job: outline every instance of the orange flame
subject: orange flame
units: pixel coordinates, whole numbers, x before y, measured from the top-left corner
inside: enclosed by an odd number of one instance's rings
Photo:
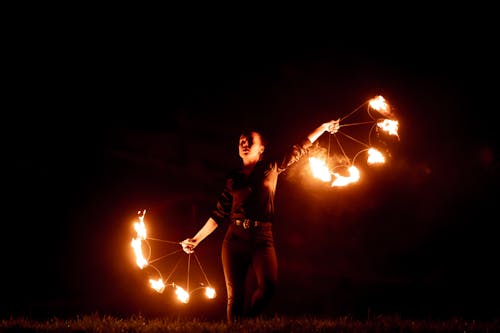
[[[386,114],[390,114],[390,109],[389,104],[388,104],[383,96],[380,95],[373,98],[369,101],[369,106],[375,110],[381,113]]]
[[[215,289],[211,287],[206,287],[205,290],[205,294],[207,297],[207,298],[211,299],[215,298],[216,294]]]
[[[368,151],[369,158],[368,156],[367,162],[371,164],[380,163],[385,163],[385,158],[382,153],[374,148],[370,148]]]
[[[389,134],[392,135],[398,136],[398,121],[396,120],[385,119],[382,121],[377,123],[377,126]]]
[[[325,182],[327,182],[331,181],[331,174],[327,166],[325,161],[322,159],[314,157],[310,157],[309,159],[310,165],[313,175],[313,177],[321,180]]]
[[[146,211],[144,210],[142,214],[143,215],[139,215],[139,222],[134,222],[134,228],[136,232],[136,237],[132,239],[131,245],[134,250],[135,255],[136,259],[136,263],[140,269],[143,269],[148,263],[143,254],[142,249],[142,240],[146,240],[147,236],[146,228],[144,222],[144,215]]]
[[[337,173],[333,173],[336,178],[332,183],[331,185],[332,187],[339,186],[345,186],[351,183],[356,182],[360,179],[360,174],[358,169],[354,166],[350,166],[348,169],[349,173],[349,176],[343,176]]]
[[[150,279],[149,281],[151,285],[151,287],[157,291],[157,292],[162,293],[163,293],[164,289],[165,289],[165,285],[162,279],[156,279],[158,280]]]
[[[190,297],[188,292],[181,287],[177,285],[176,286],[176,290],[175,292],[179,301],[180,301],[183,303],[188,303]]]

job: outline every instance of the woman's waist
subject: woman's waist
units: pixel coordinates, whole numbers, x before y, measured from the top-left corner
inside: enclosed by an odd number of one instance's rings
[[[272,226],[272,222],[267,220],[261,219],[255,219],[243,217],[234,217],[232,218],[231,219],[231,223],[235,225],[244,229],[259,228],[268,228]]]

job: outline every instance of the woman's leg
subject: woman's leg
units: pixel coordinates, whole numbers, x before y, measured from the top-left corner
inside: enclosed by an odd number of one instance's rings
[[[230,322],[236,319],[240,318],[244,315],[245,297],[246,276],[251,263],[251,259],[245,246],[244,242],[236,242],[230,237],[226,237],[223,243],[221,256],[227,292],[227,320]]]
[[[252,317],[260,315],[268,304],[269,304],[276,288],[278,271],[277,257],[273,241],[271,236],[270,240],[269,237],[266,242],[260,243],[258,247],[255,251],[252,260],[252,264],[256,275],[257,289],[253,292],[248,316]]]

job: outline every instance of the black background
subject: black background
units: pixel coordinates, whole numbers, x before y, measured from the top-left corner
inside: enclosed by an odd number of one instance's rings
[[[300,139],[320,123],[346,115],[379,93],[389,101],[400,123],[400,140],[393,144],[391,161],[384,168],[366,169],[361,182],[338,190],[310,180],[300,162],[280,178],[277,197],[276,243],[280,264],[280,286],[269,311],[288,314],[338,315],[342,314],[397,313],[409,316],[461,316],[490,317],[498,314],[499,304],[497,188],[499,179],[498,136],[495,128],[498,67],[494,28],[484,9],[453,16],[435,12],[411,20],[407,11],[378,18],[367,15],[340,22],[340,14],[271,15],[257,20],[251,15],[182,15],[172,8],[165,17],[114,13],[79,15],[69,9],[64,16],[38,16],[36,7],[19,12],[8,29],[4,115],[4,192],[2,314],[50,315],[99,311],[110,313],[182,314],[225,317],[225,290],[219,254],[224,228],[220,228],[199,246],[197,255],[219,296],[211,302],[194,297],[188,306],[174,302],[170,290],[158,295],[146,285],[151,271],[136,268],[130,245],[138,210],[147,209],[146,222],[153,237],[176,242],[194,234],[206,220],[221,188],[225,172],[238,164],[237,139],[241,128],[255,125],[269,137],[271,154]],[[465,18],[476,17],[481,24],[472,27]],[[329,143],[327,134],[318,140],[324,146]],[[165,251],[180,249],[173,243]]]

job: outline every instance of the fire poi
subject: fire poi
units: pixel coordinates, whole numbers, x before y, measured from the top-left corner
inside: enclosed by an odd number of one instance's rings
[[[197,291],[204,289],[204,293],[207,298],[211,299],[215,298],[216,294],[215,289],[211,286],[198,258],[195,253],[189,254],[185,254],[181,248],[160,257],[151,259],[151,246],[150,242],[162,242],[171,244],[180,245],[179,242],[168,241],[160,239],[154,238],[148,236],[146,226],[144,220],[146,210],[138,211],[139,221],[134,222],[135,237],[131,240],[131,245],[134,251],[136,264],[140,269],[151,268],[158,277],[149,279],[150,286],[159,293],[163,293],[166,287],[173,287],[178,300],[183,303],[188,303],[192,294]],[[174,271],[171,272],[167,278],[164,278],[160,270],[152,264],[176,253],[184,255],[187,255],[187,280],[184,288],[179,284],[169,279]],[[203,274],[205,283],[200,283],[196,288],[192,289],[190,285],[190,280],[191,256],[194,256],[200,270]],[[143,249],[146,249],[147,253],[145,257]],[[176,264],[174,270],[178,267]]]
[[[378,136],[382,135],[395,136],[399,141],[398,128],[398,122],[394,117],[385,98],[379,95],[365,102],[349,114],[339,119],[339,130],[329,136],[335,138],[341,155],[330,156],[331,145],[329,139],[328,150],[325,154],[324,148],[312,152],[309,158],[309,166],[313,177],[327,183],[332,187],[341,187],[357,182],[361,178],[359,169],[355,164],[358,157],[366,152],[366,164],[382,164],[386,162],[386,156],[375,145],[372,141],[374,131]],[[205,297],[212,299],[216,297],[216,291],[210,284],[196,253],[188,254],[183,251],[180,242],[162,240],[148,236],[147,230],[144,221],[146,210],[138,211],[139,221],[134,222],[135,238],[134,236],[131,243],[135,256],[135,262],[141,270],[151,268],[157,277],[149,279],[150,286],[159,293],[163,293],[166,287],[174,288],[178,300],[183,303],[188,303],[192,294],[197,291],[204,290]],[[178,265],[175,265],[171,273],[165,278],[157,267],[152,264],[174,254],[187,255],[187,280],[183,287],[170,279]],[[178,249],[168,254],[152,259],[151,242],[160,242],[179,245]],[[190,277],[191,255],[195,258],[197,264],[204,277],[204,282],[194,288],[190,287]],[[340,130],[347,127],[369,125],[367,143],[357,139],[346,131]],[[340,137],[348,139],[362,146],[361,150],[358,149],[353,158],[349,157],[344,146],[341,142]],[[363,109],[364,105],[369,118],[368,122],[364,120],[358,122],[344,123],[344,121]],[[143,253],[146,248],[146,255]]]
[[[330,183],[331,187],[336,187],[345,186],[356,182],[361,178],[359,169],[355,164],[357,157],[364,153],[367,153],[366,163],[371,164],[382,164],[386,162],[386,156],[376,147],[372,141],[372,136],[375,131],[380,138],[380,132],[386,135],[397,137],[399,140],[398,129],[398,121],[394,118],[389,105],[383,96],[379,95],[367,101],[347,115],[339,119],[339,130],[335,133],[329,135],[335,137],[340,155],[335,157],[330,156],[330,140],[327,154],[323,149],[318,152],[316,156],[309,157],[309,164],[313,177],[327,183]],[[365,126],[367,125],[371,126],[368,132],[368,142],[364,142],[341,130],[351,126]],[[351,159],[346,152],[346,150],[341,142],[340,137],[349,139],[362,147]],[[344,123],[344,121],[362,109],[366,105],[366,111],[370,119],[367,121],[362,121],[350,123]]]

